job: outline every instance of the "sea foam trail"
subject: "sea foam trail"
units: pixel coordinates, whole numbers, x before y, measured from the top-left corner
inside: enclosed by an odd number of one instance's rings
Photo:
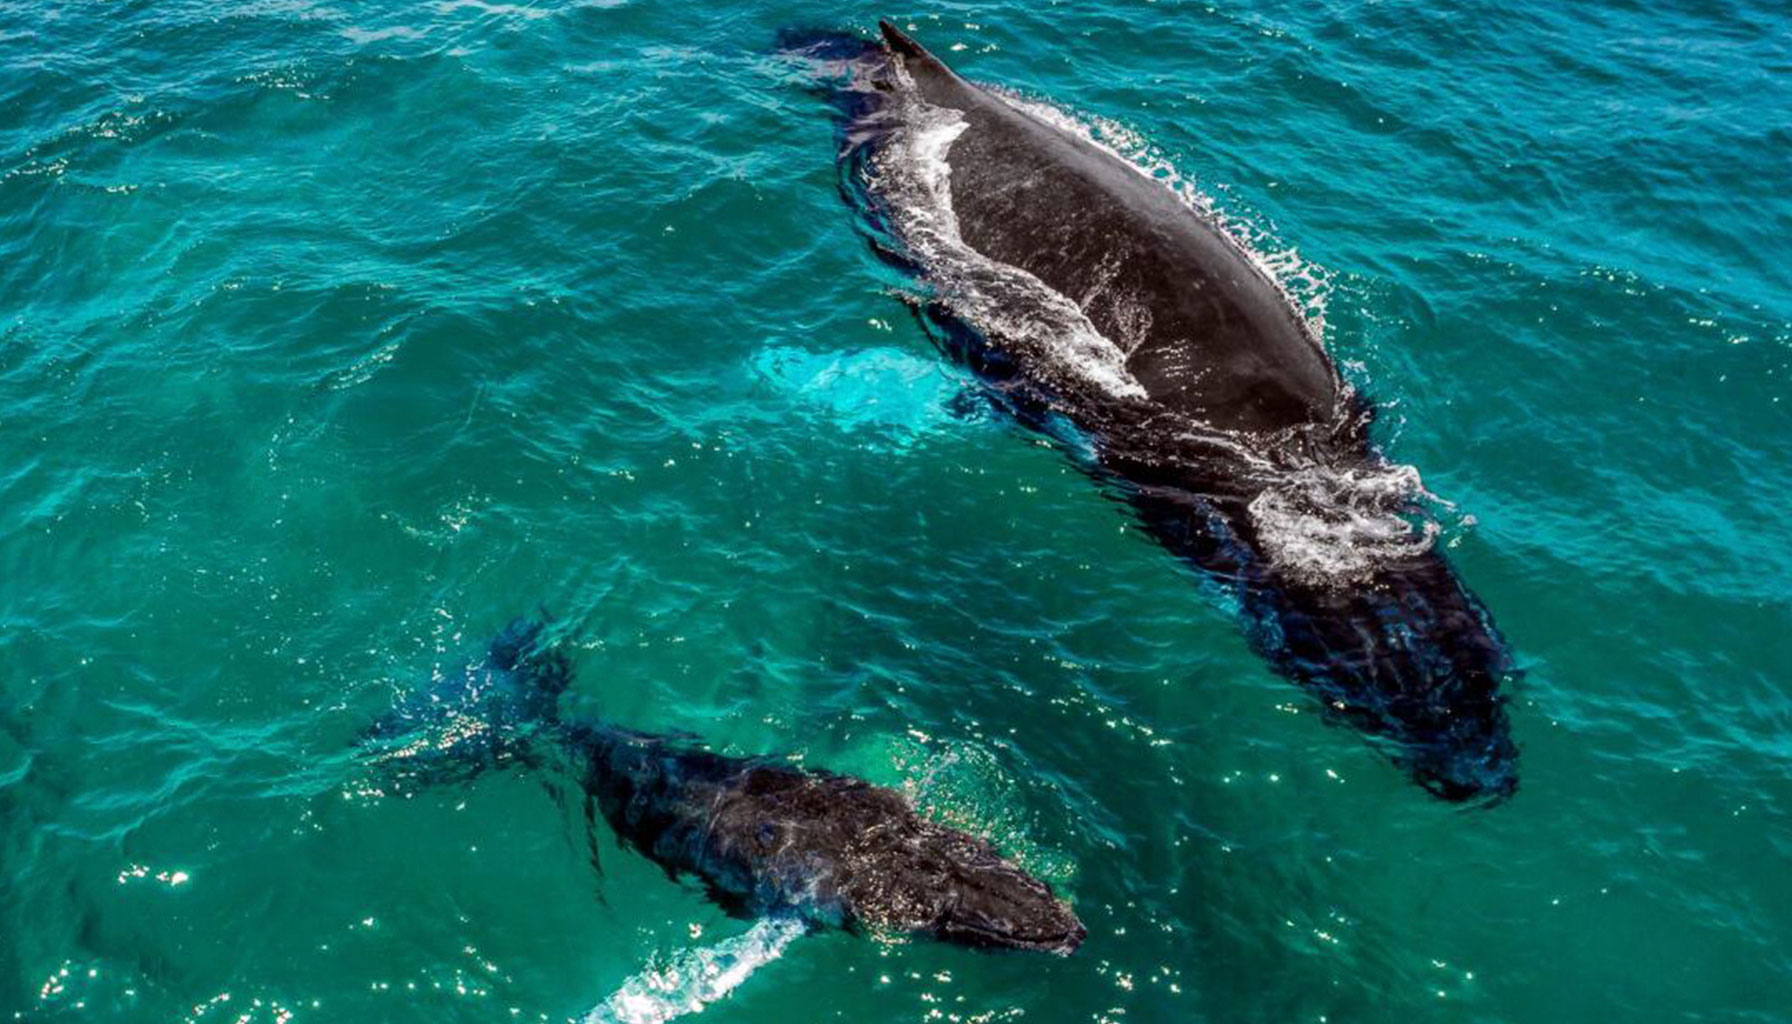
[[[626,980],[618,990],[582,1018],[582,1024],[658,1024],[700,1010],[729,994],[760,967],[779,958],[789,944],[807,930],[803,922],[790,916],[759,919],[748,931],[711,946],[680,951],[664,966],[646,969]]]

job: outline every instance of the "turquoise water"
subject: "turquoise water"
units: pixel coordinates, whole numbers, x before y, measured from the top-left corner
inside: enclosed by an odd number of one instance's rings
[[[546,604],[577,637],[578,702],[636,727],[692,731],[729,753],[779,751],[909,790],[931,814],[985,834],[1071,898],[1092,934],[1068,961],[825,934],[796,940],[706,1012],[715,1021],[1792,1021],[1792,531],[1784,511],[1792,462],[1791,18],[1766,0],[1684,3],[955,4],[910,11],[825,4],[51,3],[0,2],[0,1008],[23,1020],[430,1022],[576,1019],[652,969],[754,936],[601,831],[594,870],[577,799],[554,779],[516,771],[398,799],[350,752],[353,736],[398,693],[461,667],[510,616]],[[868,32],[891,15],[970,75],[1123,128],[1288,266],[1348,376],[1382,404],[1382,440],[1455,507],[1444,541],[1527,668],[1511,707],[1524,781],[1511,803],[1467,813],[1430,799],[1251,653],[1231,616],[1057,451],[964,398],[975,384],[936,353],[894,293],[906,282],[868,252],[838,191],[829,109],[773,45],[793,25]]]

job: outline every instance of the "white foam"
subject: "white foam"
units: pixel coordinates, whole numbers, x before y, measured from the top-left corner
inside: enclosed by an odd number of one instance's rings
[[[1284,570],[1312,582],[1344,582],[1363,579],[1381,565],[1426,551],[1433,545],[1442,529],[1427,503],[1450,507],[1424,489],[1418,471],[1411,465],[1386,463],[1340,470],[1317,465],[1289,470],[1270,483],[1247,508],[1269,558]]]
[[[582,1018],[582,1024],[659,1024],[700,1010],[729,994],[759,968],[781,957],[787,946],[807,930],[803,922],[793,917],[781,916],[761,919],[747,931],[711,946],[678,951],[662,966],[648,968],[626,980],[616,992]]]

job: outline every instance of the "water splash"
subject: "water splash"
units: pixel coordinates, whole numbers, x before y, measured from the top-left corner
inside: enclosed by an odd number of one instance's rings
[[[1416,468],[1406,464],[1383,463],[1341,470],[1319,465],[1286,472],[1252,500],[1247,509],[1269,558],[1291,576],[1312,583],[1342,583],[1367,579],[1380,566],[1422,553],[1432,547],[1443,528],[1429,506],[1454,507],[1425,490]]]
[[[725,997],[761,967],[781,957],[788,945],[806,931],[805,923],[794,917],[780,916],[760,919],[748,931],[708,947],[683,950],[672,955],[664,966],[648,968],[626,980],[618,990],[582,1018],[582,1024],[657,1024],[702,1010],[709,1004]]]
[[[1332,429],[1367,430],[1367,423],[1296,429],[1270,445],[1201,424],[1187,423],[1174,430],[1175,440],[1228,463],[1235,478],[1254,493],[1245,510],[1268,559],[1291,579],[1323,587],[1362,582],[1388,564],[1425,553],[1446,531],[1474,526],[1474,516],[1457,514],[1457,505],[1427,489],[1416,466],[1391,461],[1375,452],[1341,462],[1329,454],[1325,434]]]

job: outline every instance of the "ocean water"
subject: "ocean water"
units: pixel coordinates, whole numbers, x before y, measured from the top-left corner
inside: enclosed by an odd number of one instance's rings
[[[0,1018],[40,1021],[561,1021],[699,1006],[715,1021],[1777,1022],[1792,1016],[1792,229],[1792,20],[1780,2],[951,3],[909,10],[817,3],[0,2]],[[1051,446],[986,410],[973,380],[929,344],[840,198],[829,107],[775,42],[792,27],[870,33],[879,15],[895,19],[969,75],[1125,136],[1139,159],[1209,200],[1288,276],[1349,378],[1382,405],[1380,441],[1454,508],[1440,543],[1492,611],[1526,671],[1511,701],[1523,783],[1509,803],[1467,812],[1432,800],[1250,652],[1232,615]],[[598,830],[596,859],[566,780],[518,770],[398,797],[352,751],[354,735],[398,695],[459,670],[508,619],[545,606],[572,636],[578,705],[640,728],[691,731],[727,753],[783,752],[906,790],[931,814],[989,837],[1073,900],[1091,935],[1074,958],[985,955],[928,942],[784,933],[731,918]]]

